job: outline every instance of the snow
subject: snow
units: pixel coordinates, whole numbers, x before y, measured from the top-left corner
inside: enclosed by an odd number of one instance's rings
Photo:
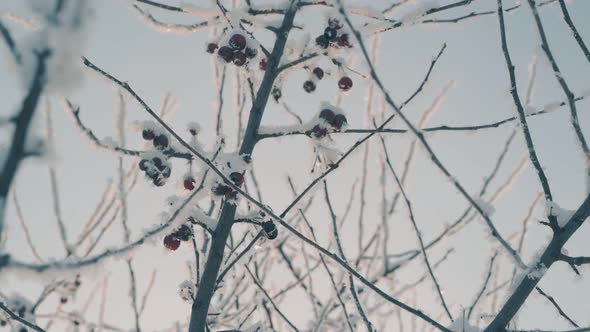
[[[489,202],[480,197],[481,198],[474,198],[475,203],[479,206],[486,215],[486,216],[490,217],[494,214],[495,210],[494,206]]]
[[[537,112],[536,108],[532,105],[529,104],[524,107],[524,112],[526,116],[529,116]]]
[[[546,207],[545,212],[547,216],[555,216],[560,227],[564,227],[574,214],[576,212],[572,210],[567,210],[562,208],[556,203],[552,201],[546,201]]]
[[[405,24],[410,23],[414,23],[418,19],[424,15],[430,9],[438,7],[438,1],[434,0],[426,0],[421,2],[418,6],[404,15],[404,16],[399,20]]]
[[[189,303],[192,303],[194,294],[196,293],[195,286],[193,282],[189,280],[184,280],[179,286],[179,294],[182,300]]]
[[[456,332],[481,332],[484,330],[480,328],[472,325],[468,322],[466,317],[462,316],[457,318],[456,318],[454,322],[448,327],[451,331]]]
[[[181,7],[183,12],[195,17],[205,20],[212,20],[217,18],[222,15],[221,11],[220,11],[218,6],[212,3],[212,7],[209,8],[201,7],[191,4],[182,4]]]
[[[49,49],[51,53],[46,63],[47,79],[46,91],[58,94],[67,94],[75,90],[83,85],[84,69],[80,59],[85,49],[87,38],[88,25],[92,21],[90,1],[85,0],[65,2],[65,5],[57,19],[58,23],[54,22],[53,7],[53,1],[44,1],[36,0],[30,2],[33,10],[39,13],[39,17],[44,17],[39,30],[31,32],[22,43],[23,64],[20,68],[22,81],[25,88],[30,86],[37,67],[37,57],[36,52],[41,52]]]
[[[547,112],[552,112],[556,110],[561,106],[561,102],[552,102],[550,103],[549,103],[544,106],[544,110]]]
[[[540,279],[544,276],[547,271],[547,267],[542,263],[540,263],[536,267],[529,270],[527,274],[527,278],[534,280],[536,279]]]

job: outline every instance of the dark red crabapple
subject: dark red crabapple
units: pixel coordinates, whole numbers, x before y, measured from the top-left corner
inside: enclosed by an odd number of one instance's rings
[[[331,123],[332,126],[337,129],[341,129],[347,122],[347,121],[346,117],[342,114],[337,114],[339,115],[336,115]]]
[[[207,46],[207,52],[213,54],[217,50],[218,46],[218,44],[214,43],[209,43]]]
[[[245,54],[243,52],[239,52],[239,51],[234,53],[233,62],[236,66],[242,66],[246,63],[247,59]]]
[[[251,48],[247,47],[246,48],[244,52],[247,58],[251,59],[257,56],[257,50],[255,48]]]
[[[323,48],[327,48],[329,45],[329,40],[323,35],[319,35],[315,40],[316,44],[320,47]]]
[[[267,59],[265,58],[261,60],[259,64],[259,68],[261,71],[265,71],[267,66]]]
[[[230,38],[229,43],[229,44],[233,49],[240,50],[244,49],[246,45],[246,39],[243,35],[239,34],[235,34]]]
[[[180,239],[179,239],[172,235],[168,235],[164,237],[164,241],[163,242],[165,247],[170,250],[174,251],[178,249],[181,243]]]
[[[351,47],[351,45],[349,41],[349,35],[347,34],[343,34],[338,37],[337,38],[337,45],[341,47]]]
[[[315,83],[313,81],[309,80],[308,80],[304,82],[303,86],[304,90],[308,93],[315,91],[316,87]]]
[[[325,120],[329,123],[333,123],[332,122],[335,116],[335,114],[332,110],[328,109],[324,109],[320,112],[319,117],[320,118]]]
[[[142,135],[143,139],[147,140],[151,140],[154,139],[155,135],[154,131],[149,129],[145,129],[142,131]]]
[[[323,69],[319,67],[315,67],[312,72],[320,81],[324,76],[324,73]]]
[[[278,231],[275,224],[271,221],[273,220],[269,220],[262,223],[262,227],[265,234],[267,238],[271,240],[275,239],[278,235]]]
[[[337,36],[337,32],[336,29],[329,27],[327,27],[324,31],[324,37],[329,41],[334,41]]]
[[[238,187],[241,186],[244,182],[244,178],[242,174],[238,172],[232,172],[229,177]]]
[[[146,171],[148,167],[148,160],[146,160],[142,159],[141,161],[140,159],[139,165],[139,169],[143,171]]]
[[[154,138],[153,143],[154,147],[158,148],[163,149],[168,147],[169,143],[168,137],[165,135],[158,135]]]
[[[343,76],[338,82],[338,86],[341,90],[346,91],[350,90],[350,89],[353,85],[352,79],[351,78],[347,76]]]
[[[323,137],[327,135],[327,130],[326,128],[322,128],[318,125],[316,125],[312,128],[312,132],[313,134],[316,138],[320,138]]]
[[[183,185],[186,190],[193,190],[195,187],[195,180],[194,178],[189,176],[190,177],[186,177],[183,182]]]
[[[218,49],[217,54],[225,61],[229,63],[230,62],[232,62],[234,55],[233,51],[230,47],[224,46],[223,46]]]

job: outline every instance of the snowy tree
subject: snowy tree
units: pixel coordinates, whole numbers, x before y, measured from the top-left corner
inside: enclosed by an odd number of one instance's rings
[[[583,37],[590,34],[589,3],[581,0],[437,0],[226,0],[154,1],[27,0],[0,4],[0,33],[3,39],[0,126],[0,330],[15,331],[434,331],[457,332],[536,331],[590,331],[590,285],[585,267],[590,264],[586,219],[590,216],[588,122],[581,110],[589,107],[590,53]]]

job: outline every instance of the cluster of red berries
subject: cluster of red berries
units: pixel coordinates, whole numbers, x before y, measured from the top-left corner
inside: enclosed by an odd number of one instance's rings
[[[257,54],[257,50],[247,46],[247,39],[243,34],[235,33],[230,38],[227,45],[220,46],[215,43],[209,43],[207,46],[207,52],[213,54],[217,51],[217,55],[227,63],[234,63],[235,65],[240,67],[245,65],[249,60],[255,58]]]
[[[321,111],[319,115],[319,118],[325,121],[336,131],[340,130],[347,124],[347,120],[345,115],[341,114],[337,114],[330,109],[326,108]],[[321,138],[327,136],[328,132],[328,129],[323,127],[319,124],[316,124],[308,134],[312,135],[316,138]]]
[[[139,165],[139,169],[145,172],[146,176],[152,179],[154,185],[160,187],[164,185],[166,181],[171,175],[171,168],[159,157],[156,156],[150,159],[144,159],[140,160]]]
[[[344,48],[348,48],[352,47],[350,42],[348,33],[343,33],[341,30],[343,26],[335,19],[329,19],[328,23],[328,27],[325,28],[324,33],[316,38],[315,41],[318,46],[325,49],[329,47]]]
[[[183,224],[179,229],[172,233],[164,237],[163,243],[166,248],[170,250],[174,251],[178,249],[182,241],[186,242],[190,240],[193,233],[192,229],[189,225]]]
[[[160,150],[164,150],[169,147],[169,139],[167,135],[165,134],[157,134],[154,130],[145,128],[142,132],[142,138],[148,141],[153,141],[153,143],[154,147]]]
[[[313,93],[316,89],[316,81],[322,80],[325,74],[323,69],[320,67],[315,67],[312,71],[309,79],[304,82],[303,87],[304,91],[308,93]],[[338,87],[343,91],[347,91],[351,89],[353,85],[352,79],[348,76],[342,76],[338,81]]]
[[[221,196],[225,196],[226,198],[235,199],[237,198],[238,192],[234,190],[229,185],[218,183],[212,188],[212,192],[216,195]],[[244,178],[242,174],[238,172],[232,172],[229,176],[230,179],[236,186],[241,187],[244,182]]]
[[[308,93],[310,93],[316,90],[316,85],[315,81],[318,80],[322,80],[324,76],[324,72],[322,68],[318,67],[316,67],[312,70],[310,79],[306,80],[303,85],[303,89]]]

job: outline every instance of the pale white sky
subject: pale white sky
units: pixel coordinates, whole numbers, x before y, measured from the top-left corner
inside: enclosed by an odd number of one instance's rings
[[[382,34],[377,66],[381,79],[398,103],[412,93],[423,77],[431,59],[445,42],[448,46],[423,94],[404,110],[415,121],[451,79],[456,83],[429,124],[467,125],[496,121],[515,114],[500,44],[497,17],[492,15],[456,24],[401,28]],[[179,102],[179,110],[169,119],[173,128],[184,130],[187,121],[198,121],[204,129],[202,137],[212,144],[215,113],[213,108],[215,92],[209,55],[203,49],[210,35],[207,29],[190,34],[160,33],[147,26],[125,0],[92,1],[96,14],[89,32],[84,54],[98,65],[132,86],[152,107],[159,107],[165,93],[170,91]],[[60,96],[51,96],[57,143],[57,166],[63,214],[71,237],[75,238],[98,200],[108,178],[115,177],[116,158],[108,152],[90,147],[63,110]],[[587,191],[583,178],[584,165],[570,128],[567,108],[556,112],[530,119],[530,126],[541,161],[547,173],[557,203],[567,209],[575,209]],[[159,243],[145,245],[137,255],[136,266],[141,295],[154,268],[158,268],[158,279],[142,321],[146,331],[164,328],[190,315],[190,306],[180,301],[176,286],[188,277],[184,262],[194,257],[188,245],[170,255]],[[468,306],[482,281],[491,251],[497,246],[479,219],[430,254],[435,261],[450,247],[456,252],[435,272],[457,317],[462,306]],[[280,212],[291,201],[285,174],[293,176],[299,189],[310,181],[310,150],[306,137],[267,139],[257,146],[253,157],[265,204]],[[471,133],[432,133],[426,136],[447,168],[473,193],[479,190],[483,177],[489,173],[512,126]],[[417,221],[427,240],[462,213],[466,203],[419,149],[406,187],[415,209]],[[14,182],[32,236],[43,258],[64,257],[53,214],[47,167],[43,161],[28,161]],[[590,88],[590,67],[563,22],[558,5],[540,9],[552,48],[564,74],[576,94]],[[80,106],[82,119],[99,137],[116,136],[114,85],[86,70],[85,84],[67,97]],[[590,325],[590,284],[587,274],[579,279],[565,264],[556,264],[540,284],[582,325]],[[495,206],[494,221],[505,237],[518,229],[536,193],[541,190],[534,172],[528,165],[525,171]],[[127,271],[122,261],[115,261],[85,276],[79,302],[83,303],[90,289],[110,270],[111,278],[106,321],[125,328],[130,327],[132,314],[127,296]],[[173,181],[159,190],[142,179],[129,197],[129,212],[132,237],[158,221],[158,214],[165,210],[165,197],[180,190]],[[529,10],[519,9],[506,16],[509,47],[516,67],[519,90],[523,93],[529,64],[537,41]],[[292,110],[307,120],[316,113],[321,101],[335,102],[337,91],[334,78],[323,80],[315,94],[308,95],[301,89],[306,73],[295,70],[284,82],[283,97]],[[24,92],[4,44],[0,48],[0,115],[5,116],[17,110]],[[534,293],[520,312],[519,328],[566,329],[567,325],[543,299]],[[356,153],[328,178],[337,215],[343,213],[353,181],[360,176],[361,153]],[[371,229],[379,223],[380,192],[377,159],[378,140],[371,140],[370,178],[367,193],[366,228]],[[417,244],[402,204],[391,220],[390,248],[394,253],[414,248]],[[564,98],[548,66],[541,60],[532,104],[537,108]],[[351,128],[363,128],[365,80],[355,75],[355,87],[342,98]],[[32,260],[10,203],[6,219],[10,233],[6,249],[21,260]],[[0,289],[4,294],[16,291],[34,297],[41,291],[38,282],[27,276],[9,275],[2,279]],[[590,1],[578,0],[569,2],[571,16],[585,40],[590,42]],[[387,139],[389,152],[399,173],[412,138],[408,135],[391,134]],[[328,214],[320,194],[308,216],[321,235],[325,245],[330,237]],[[526,261],[547,242],[550,234],[545,227],[532,223],[524,248]],[[526,153],[520,134],[491,190],[503,182]],[[358,206],[354,205],[342,232],[346,252],[356,252]],[[308,312],[297,307],[310,305],[301,294],[297,294],[282,306],[298,326],[305,327]],[[432,314],[441,311],[429,282],[416,289],[417,305]],[[585,224],[566,246],[572,256],[590,255],[587,240],[590,228]],[[279,106],[270,100],[262,124],[275,125],[292,123]],[[316,8],[298,14],[295,21],[316,33],[323,17]],[[224,127],[233,148],[235,125],[231,88],[227,90]],[[439,17],[455,17],[472,11],[495,10],[495,0],[477,0],[467,9],[453,10]],[[25,1],[1,1],[0,11],[11,11],[24,16],[30,15]],[[150,8],[150,12],[163,20],[188,23],[199,20]],[[142,109],[129,97],[128,120],[148,119]],[[123,243],[118,224],[107,235],[103,248]],[[582,129],[590,125],[587,100],[578,103]],[[355,142],[358,136],[338,135],[335,142],[344,150]],[[421,262],[398,277],[403,282],[424,271]],[[292,280],[277,267],[276,278],[267,284],[281,285]],[[127,138],[129,147],[139,147],[141,135],[129,130]],[[18,41],[24,38],[27,31],[14,24],[9,24]],[[499,261],[504,273],[511,273],[512,265],[505,256]],[[354,1],[382,8],[390,1]],[[396,189],[390,174],[386,187],[390,199]],[[184,171],[182,163],[176,163],[172,179],[177,179]],[[91,320],[96,320],[98,298],[89,310]],[[363,62],[358,58],[350,67],[366,72]],[[535,221],[543,217],[543,206],[536,208]],[[52,311],[55,301],[38,311],[45,313]],[[260,39],[269,46],[269,33],[261,33]],[[5,139],[8,130],[0,128],[0,139]],[[327,283],[319,293],[328,295]],[[515,1],[505,1],[506,7]]]

